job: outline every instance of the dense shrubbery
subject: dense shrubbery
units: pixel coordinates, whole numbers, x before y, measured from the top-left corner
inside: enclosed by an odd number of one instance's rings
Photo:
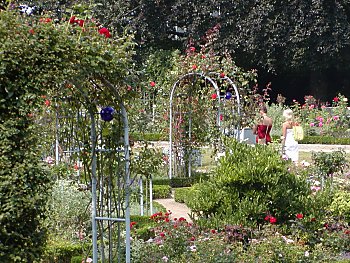
[[[171,193],[171,187],[168,185],[154,185],[152,191],[153,189],[153,198],[156,199],[165,198],[169,198]]]
[[[306,208],[305,206],[310,194],[310,188],[303,174],[295,174],[289,170],[289,163],[282,159],[278,153],[269,147],[258,145],[254,147],[244,144],[238,143],[231,139],[227,144],[226,156],[222,158],[212,178],[208,181],[193,186],[191,193],[191,198],[187,199],[187,206],[201,218],[215,219],[226,223],[257,223],[262,222],[267,215],[272,215],[281,223],[286,221],[292,217],[297,213],[304,212]]]
[[[190,187],[185,187],[183,188],[176,188],[174,191],[174,199],[175,201],[180,203],[184,203],[186,202],[186,198],[190,198]]]

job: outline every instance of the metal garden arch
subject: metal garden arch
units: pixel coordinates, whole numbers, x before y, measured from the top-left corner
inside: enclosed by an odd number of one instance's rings
[[[216,122],[219,128],[221,125],[221,119],[220,115],[222,99],[224,99],[220,95],[220,89],[218,85],[217,78],[218,78],[222,81],[227,81],[233,89],[234,94],[233,96],[236,100],[236,108],[232,110],[232,113],[240,116],[241,113],[240,108],[240,98],[237,86],[234,83],[229,77],[223,76],[219,73],[212,72],[207,74],[194,72],[191,72],[179,77],[177,81],[173,84],[170,95],[169,110],[169,148],[169,178],[172,178],[174,175],[174,161],[173,128],[173,101],[175,94],[177,88],[178,88],[182,81],[187,79],[192,81],[192,84],[199,79],[209,82],[215,90],[216,94],[216,98],[218,106],[218,111],[217,115]],[[240,126],[239,121],[232,130],[230,135],[238,139],[240,135]],[[188,171],[188,175],[191,176],[191,155],[190,153]],[[191,126],[191,122],[190,120],[188,134],[190,138],[192,134]]]

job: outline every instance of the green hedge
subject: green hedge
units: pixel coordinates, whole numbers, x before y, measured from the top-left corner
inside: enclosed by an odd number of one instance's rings
[[[338,138],[330,136],[305,136],[303,140],[298,143],[305,144],[323,144],[342,145],[350,145],[350,138]]]
[[[182,203],[186,203],[186,197],[187,199],[190,193],[190,189],[192,188],[188,187],[183,187],[185,188],[176,188],[174,191],[174,198],[176,202]]]
[[[209,174],[199,173],[194,175],[190,177],[174,177],[170,179],[170,186],[174,188],[190,187],[191,186],[196,183],[207,181],[209,178]]]
[[[91,244],[73,243],[68,241],[64,241],[63,240],[59,241],[52,241],[49,243],[47,245],[44,252],[44,255],[41,262],[44,263],[71,263],[72,258],[75,257],[80,257],[80,263],[84,255],[84,250],[85,252],[90,245]]]
[[[154,185],[153,188],[153,198],[156,199],[169,198],[171,194],[171,189],[169,185]]]
[[[156,179],[152,179],[153,186],[154,185],[168,185],[169,187],[170,183],[170,179],[168,178],[154,178]]]

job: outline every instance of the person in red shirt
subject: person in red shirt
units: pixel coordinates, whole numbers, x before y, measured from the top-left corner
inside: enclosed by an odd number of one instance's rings
[[[267,109],[265,105],[262,105],[259,110],[260,116],[259,122],[257,123],[253,129],[253,133],[256,134],[256,143],[259,144],[268,144],[272,141],[271,140],[270,132],[272,128],[273,122],[271,118],[267,116]]]

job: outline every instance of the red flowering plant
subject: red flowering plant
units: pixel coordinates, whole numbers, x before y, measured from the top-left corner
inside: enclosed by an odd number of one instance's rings
[[[167,213],[158,212],[153,215],[149,218],[157,223],[157,224],[152,230],[155,235],[145,242],[147,245],[157,250],[162,251],[162,255],[167,257],[170,261],[180,255],[184,254],[193,243],[198,237],[199,232],[197,228],[193,226],[193,224],[188,222],[184,217],[176,218],[171,218],[171,211],[165,212]]]

